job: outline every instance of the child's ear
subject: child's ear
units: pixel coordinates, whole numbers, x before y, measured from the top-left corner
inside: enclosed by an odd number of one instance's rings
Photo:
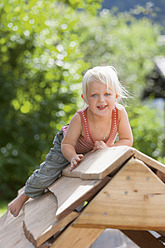
[[[83,96],[83,94],[81,94],[81,98],[84,99]]]
[[[117,101],[120,96],[121,95],[116,94],[116,98],[115,101]]]

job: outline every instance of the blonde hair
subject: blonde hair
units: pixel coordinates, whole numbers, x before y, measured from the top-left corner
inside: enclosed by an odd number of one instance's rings
[[[85,74],[82,81],[82,88],[83,98],[86,103],[87,103],[87,96],[88,84],[92,81],[96,81],[105,84],[114,91],[116,95],[118,100],[120,99],[127,98],[129,94],[125,88],[123,87],[119,81],[117,74],[117,72],[115,68],[111,66],[97,66],[93,68],[88,70]]]

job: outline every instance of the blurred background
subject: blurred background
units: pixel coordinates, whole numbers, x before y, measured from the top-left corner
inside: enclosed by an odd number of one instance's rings
[[[81,90],[81,83],[82,77],[86,70],[96,65],[112,65],[117,69],[120,80],[130,92],[131,98],[125,103],[134,137],[134,147],[142,152],[159,161],[165,163],[165,17],[165,0],[157,0],[150,2],[143,0],[108,1],[94,0],[51,0],[47,1],[41,0],[1,0],[0,5],[0,203],[1,215],[6,209],[7,203],[17,195],[17,190],[21,188],[30,174],[43,162],[52,145],[55,134],[64,124],[68,123],[75,112],[84,105],[80,98]]]

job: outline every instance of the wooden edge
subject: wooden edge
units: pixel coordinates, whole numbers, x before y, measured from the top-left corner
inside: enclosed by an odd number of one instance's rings
[[[119,230],[122,232],[136,244],[140,247],[143,248],[164,248],[164,245],[150,233],[147,231],[131,230]]]
[[[57,232],[62,228],[69,224],[71,222],[80,215],[76,212],[74,211],[71,213],[63,219],[59,221],[60,220],[55,219],[54,223],[50,225],[50,227],[45,230],[45,232],[40,235],[42,236],[38,237],[35,241],[32,234],[28,233],[28,237],[27,237],[26,226],[24,220],[23,223],[23,229],[25,233],[27,238],[34,244],[35,247],[40,247],[46,241]]]
[[[124,174],[128,167],[130,171],[129,173],[136,173],[134,166],[134,163],[137,163],[136,169],[139,174],[138,177],[139,178],[137,187],[132,187],[133,184],[128,184],[130,193],[133,192],[133,199],[141,199],[139,202],[137,210],[139,211],[139,215],[136,210],[136,215],[132,213],[130,220],[134,217],[134,218],[139,220],[140,215],[142,219],[143,213],[141,216],[140,212],[143,206],[143,198],[143,194],[139,193],[139,191],[143,192],[143,188],[139,190],[139,187],[141,187],[141,178],[139,175],[143,174],[147,172],[147,178],[143,175],[144,180],[143,184],[148,184],[149,175],[159,187],[160,185],[161,192],[157,193],[156,190],[155,196],[159,196],[155,199],[152,195],[152,191],[147,192],[147,194],[150,194],[150,202],[147,201],[145,208],[145,210],[152,200],[153,203],[153,199],[160,203],[156,205],[161,207],[161,211],[163,212],[163,202],[161,202],[160,197],[163,197],[165,191],[164,184],[161,180],[159,180],[155,174],[141,161],[135,158],[131,158],[116,175],[105,187],[93,200],[84,210],[80,216],[72,224],[73,227],[84,228],[110,228],[128,230],[136,230],[143,231],[152,230],[156,231],[160,230],[165,231],[165,225],[162,226],[163,219],[160,211],[158,220],[161,220],[153,230],[153,225],[149,221],[145,220],[145,225],[138,224],[137,228],[136,221],[132,222],[127,222],[127,218],[125,212],[126,206],[126,202],[130,206],[136,207],[136,205],[131,203],[129,195],[129,192],[126,191],[127,194],[123,194],[118,196],[114,194],[115,190],[112,194],[112,189],[115,189],[117,183],[113,180],[119,180],[122,174],[127,182],[130,178],[127,180],[126,175]],[[119,205],[121,210],[121,216],[125,217],[124,222],[119,221],[119,212],[115,211],[119,209]],[[115,206],[111,201],[112,198],[116,199]],[[125,206],[122,207],[122,198],[123,198]],[[150,209],[150,214],[152,219],[151,207]],[[114,219],[117,213],[117,221]],[[149,219],[148,214],[144,215]],[[143,223],[143,218],[140,222]],[[118,182],[121,184],[121,181]],[[131,215],[131,212],[128,214]],[[109,219],[109,222],[106,220]],[[128,197],[128,203],[127,201]]]
[[[60,213],[58,215],[58,209],[57,211],[57,215],[56,217],[59,221],[64,218],[71,212],[74,210],[81,204],[85,201],[89,201],[95,196],[97,192],[101,190],[110,180],[112,178],[108,177],[106,177],[99,181],[98,184],[90,190],[87,193],[83,195],[76,201],[72,204],[66,209]]]
[[[54,242],[56,238],[56,235],[54,235],[46,241],[44,243],[37,247],[38,248],[50,248]],[[57,237],[58,235],[60,231],[57,233]]]
[[[165,173],[165,165],[158,161],[146,155],[135,149],[135,155],[134,153],[135,158],[139,159],[140,160],[146,164],[147,165],[155,169],[159,170],[164,173]]]
[[[135,152],[135,150],[136,149],[132,148],[131,149],[126,151],[123,155],[123,156],[116,160],[106,171],[102,173],[102,178],[106,177],[105,176],[110,174],[110,176],[116,174],[116,172],[118,172],[122,166],[124,166],[125,163],[134,156]]]
[[[45,242],[45,243],[38,247],[39,248],[50,248],[50,247],[52,243]]]
[[[165,245],[165,231],[155,231],[157,232],[154,231],[150,231],[153,235],[154,236],[161,242]]]
[[[122,155],[108,167],[105,170],[98,173],[96,172],[97,173],[91,172],[93,173],[87,173],[79,171],[77,172],[79,173],[78,175],[75,167],[75,173],[74,170],[71,172],[69,172],[68,167],[69,169],[69,165],[62,171],[62,175],[68,177],[73,177],[71,178],[78,177],[84,180],[99,180],[103,179],[103,178],[111,173],[115,170],[121,169],[120,168],[123,164],[123,163],[127,162],[127,160],[131,158],[135,154],[136,150],[135,148],[124,146],[125,147],[126,147],[125,151],[123,151]],[[91,152],[89,152],[85,158],[86,158],[91,155]],[[106,152],[108,152],[108,148],[105,149],[107,149]],[[85,162],[84,160],[83,163]]]
[[[100,228],[75,228],[71,226],[73,225],[70,225],[60,234],[52,245],[51,248],[61,248],[65,247],[72,248],[89,248],[95,241],[104,231],[104,229]]]
[[[58,223],[54,223],[56,224],[52,226],[50,230],[47,230],[47,231],[44,235],[43,237],[39,237],[36,243],[36,246],[38,246],[44,242],[45,241],[52,236],[61,229],[70,223],[79,216],[79,213],[78,213],[74,211],[69,214],[63,219],[59,221],[56,222]]]
[[[72,226],[75,228],[93,228],[95,229],[100,228],[105,229],[110,228],[115,229],[130,230],[131,227],[131,230],[136,231],[136,230],[141,231],[147,231],[153,229],[153,226],[147,226],[146,224],[146,227],[139,227],[139,226],[137,227],[135,223],[134,227],[132,224],[132,226],[123,224],[122,225],[116,224],[118,225],[109,224],[111,225],[107,224],[83,224],[76,222],[74,223],[73,221]],[[157,227],[152,231],[159,232],[157,231],[161,228],[159,227]],[[164,229],[165,231],[165,228]]]
[[[0,218],[0,229],[4,227],[5,223],[9,213],[9,211],[7,211],[7,212],[3,214]]]
[[[161,236],[165,237],[165,231],[157,231],[157,234],[158,232]]]

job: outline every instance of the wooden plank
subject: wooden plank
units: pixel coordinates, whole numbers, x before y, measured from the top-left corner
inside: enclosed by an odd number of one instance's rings
[[[39,237],[34,240],[33,236],[32,238],[31,236],[31,241],[34,241],[32,242],[35,246],[36,247],[42,247],[42,244],[46,241],[52,236],[55,234],[61,229],[67,225],[75,219],[79,214],[77,212],[73,212],[60,221],[56,219],[52,220],[53,222],[54,223],[50,222],[52,223],[48,222],[49,226],[44,232],[37,236]],[[25,223],[23,223],[23,227],[26,233],[26,228]],[[44,224],[40,223],[39,225],[43,225]],[[43,227],[45,226],[41,226]]]
[[[50,192],[49,192],[44,195],[38,199],[32,200],[28,202],[24,205],[24,210],[23,208],[24,213],[23,226],[25,234],[28,240],[34,244],[36,247],[36,245],[41,238],[43,241],[45,236],[47,240],[50,236],[48,234],[48,230],[50,230],[56,218],[57,202],[57,200],[54,195]]]
[[[49,187],[49,190],[54,193],[54,194],[57,198],[58,204],[58,208],[56,213],[56,217],[59,219],[63,218],[82,203],[85,201],[87,201],[89,197],[91,197],[102,187],[111,179],[107,178],[103,179],[105,180],[83,180],[79,178],[71,178],[62,176],[62,177]]]
[[[158,231],[158,232],[160,235],[165,237],[165,231]]]
[[[36,248],[50,248],[53,243],[55,239],[53,235],[51,238],[46,241],[41,245]]]
[[[83,160],[80,163],[77,168],[70,172],[69,169],[70,169],[70,165],[64,169],[62,173],[64,176],[80,178],[89,180],[90,179],[101,179],[103,178],[118,168],[131,157],[135,154],[135,149],[127,146],[120,146],[118,147],[110,147],[99,150],[95,151],[97,152],[87,154]]]
[[[137,150],[135,150],[135,152],[134,157],[140,160],[149,166],[155,169],[160,170],[160,171],[165,173],[165,165],[158,161],[157,161],[154,159],[144,154]]]
[[[123,229],[136,230],[165,230],[165,221],[164,223],[165,215],[164,207],[165,205],[165,186],[163,182],[142,162],[133,158],[128,161],[112,179],[97,195],[88,205],[84,210],[80,216],[74,221],[74,225],[78,227],[87,227],[91,228],[96,227]]]
[[[31,201],[25,205],[24,209],[24,213],[23,228],[26,236],[34,245],[36,247],[40,246],[42,244],[62,228],[64,227],[76,218],[79,214],[75,212],[70,213],[67,217],[62,220],[61,221],[57,220],[56,216],[57,202],[55,196],[50,192],[49,192],[42,197],[36,200]]]
[[[121,146],[117,147],[111,147],[99,150],[93,153],[92,152],[88,153],[80,163],[77,168],[75,168],[71,173],[70,170],[70,165],[69,165],[64,169],[62,173],[64,176],[73,177],[79,177],[83,179],[101,179],[115,170],[125,163],[127,160],[133,156],[142,161],[149,166],[159,170],[165,173],[165,165],[142,153],[134,148],[126,146]]]
[[[7,212],[2,216],[0,218],[0,230],[2,230],[4,225],[5,225],[5,223],[8,213]]]
[[[120,230],[128,237],[140,247],[143,248],[164,248],[164,245],[157,240],[152,234],[146,231],[130,230]]]
[[[29,240],[25,237],[24,232],[22,227],[23,217],[23,212],[21,211],[19,215],[16,218],[11,215],[10,212],[6,212],[4,216],[0,219],[0,248],[34,248],[34,246],[31,242],[30,244]]]
[[[75,228],[70,225],[57,239],[52,245],[51,248],[60,248],[64,247],[71,248],[89,248],[97,238],[101,235],[104,230],[105,229],[91,228]]]

